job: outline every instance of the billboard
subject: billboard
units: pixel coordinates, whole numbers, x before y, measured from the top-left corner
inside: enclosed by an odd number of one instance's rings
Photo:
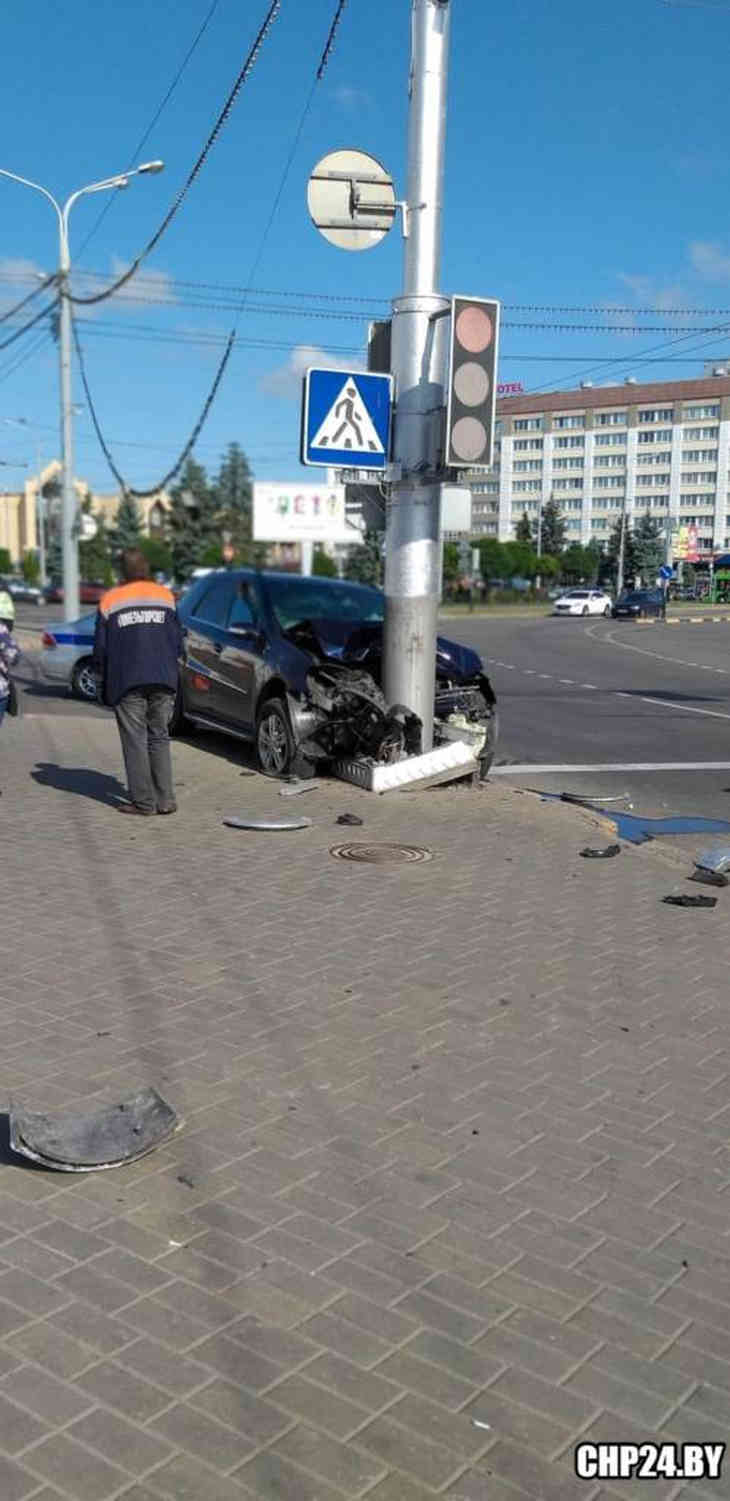
[[[672,533],[672,549],[674,560],[678,562],[685,561],[691,563],[699,562],[700,556],[698,545],[698,530],[696,524],[692,523],[688,525],[682,525]]]
[[[340,485],[263,482],[255,482],[253,489],[253,539],[262,542],[325,542],[343,544],[359,541],[357,533],[347,521],[345,499],[345,487]]]

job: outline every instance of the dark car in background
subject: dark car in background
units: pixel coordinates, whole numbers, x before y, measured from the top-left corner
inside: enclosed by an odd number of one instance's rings
[[[79,585],[79,597],[80,603],[94,605],[98,604],[109,586],[100,582],[82,580]],[[45,603],[64,603],[64,592],[61,580],[52,580],[44,591]]]
[[[29,603],[39,606],[42,601],[42,592],[39,587],[28,582],[21,576],[0,576],[0,588],[5,589],[15,603]]]
[[[614,619],[628,618],[637,619],[663,615],[664,601],[663,591],[659,589],[650,590],[646,589],[635,590],[624,591],[619,597],[613,607],[612,614]]]
[[[250,570],[219,570],[197,580],[177,605],[185,639],[174,725],[179,728],[185,720],[253,742],[261,771],[275,777],[306,773],[345,757],[364,756],[382,764],[421,750],[421,722],[403,706],[387,706],[381,690],[384,595],[377,589],[347,581]],[[474,745],[482,776],[487,774],[496,747],[497,719],[494,694],[477,652],[439,637],[437,645],[434,744],[465,738]]]

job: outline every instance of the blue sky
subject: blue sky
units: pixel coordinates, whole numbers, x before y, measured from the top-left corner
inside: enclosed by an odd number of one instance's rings
[[[730,3],[614,0],[610,7],[587,7],[583,0],[454,0],[443,290],[500,297],[507,305],[596,308],[587,314],[504,311],[504,322],[609,324],[610,332],[504,327],[500,377],[531,389],[592,379],[688,377],[701,372],[703,359],[730,352],[730,335],[690,337],[693,326],[730,320],[730,315],[689,316],[678,309],[730,309],[730,164],[726,147]],[[334,10],[334,0],[283,0],[281,14],[229,122],[173,225],[124,297],[79,313],[90,381],[103,427],[122,471],[138,487],[153,485],[173,462],[198,416],[234,314],[218,304],[249,279]],[[349,0],[328,72],[317,91],[255,279],[257,289],[240,321],[240,337],[259,346],[236,349],[196,453],[213,470],[227,442],[239,440],[261,479],[305,477],[298,464],[298,376],[305,363],[342,362],[363,348],[368,316],[384,313],[401,284],[402,245],[398,229],[376,250],[353,256],[329,247],[309,224],[305,198],[307,173],[325,151],[354,144],[377,155],[404,185],[410,0]],[[124,6],[17,2],[4,14],[0,166],[42,182],[59,196],[128,165],[212,0],[128,0]],[[267,8],[266,0],[219,0],[214,16],[142,154],[164,158],[167,170],[116,195],[98,229],[99,197],[80,202],[71,219],[73,254],[79,269],[107,274],[129,261],[152,234],[187,175]],[[58,239],[51,208],[30,191],[0,178],[0,312],[29,289],[34,269],[55,269]],[[42,326],[0,354],[0,419],[25,417],[38,426],[45,460],[57,453],[57,355]],[[116,489],[84,411],[78,417],[76,472],[99,490]],[[23,431],[0,420],[0,460],[35,464],[35,447]],[[664,363],[642,366],[637,356],[673,336],[650,332],[634,337],[613,330],[619,322],[671,326],[683,341],[657,351]],[[3,466],[0,486],[17,486],[24,471]],[[661,308],[660,314],[624,314],[617,309]]]

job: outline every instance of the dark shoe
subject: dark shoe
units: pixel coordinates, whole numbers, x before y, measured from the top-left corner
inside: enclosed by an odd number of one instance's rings
[[[177,804],[172,804],[164,807],[158,807],[157,813],[161,815],[167,815],[177,813]]]
[[[132,803],[121,803],[117,805],[117,811],[124,814],[144,816],[154,816],[154,809],[143,809]]]

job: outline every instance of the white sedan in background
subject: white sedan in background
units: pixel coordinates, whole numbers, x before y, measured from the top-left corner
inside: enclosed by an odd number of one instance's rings
[[[555,602],[553,610],[553,615],[564,616],[581,616],[598,615],[610,617],[612,609],[612,598],[602,590],[574,589],[563,593]]]

